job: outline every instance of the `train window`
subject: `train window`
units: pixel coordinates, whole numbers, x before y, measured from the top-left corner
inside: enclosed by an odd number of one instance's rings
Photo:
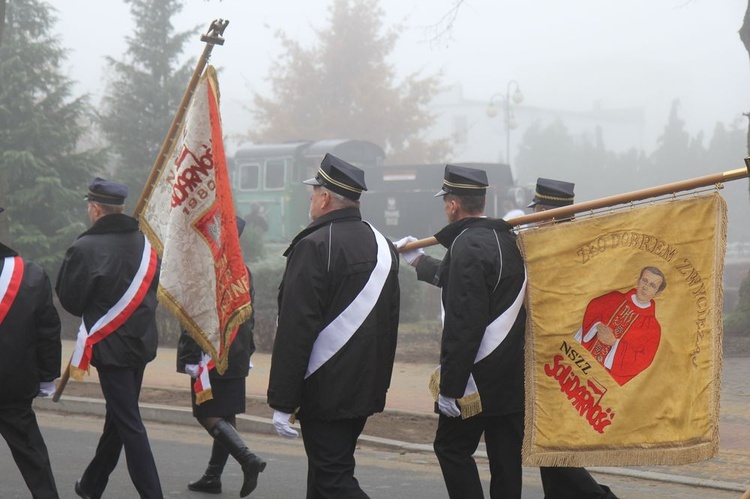
[[[239,178],[238,184],[239,190],[244,191],[258,190],[259,186],[259,175],[260,165],[256,164],[244,164],[239,166],[238,174]]]
[[[279,190],[284,188],[285,184],[285,162],[282,158],[281,160],[267,160],[265,166],[265,181],[264,186],[265,190]]]

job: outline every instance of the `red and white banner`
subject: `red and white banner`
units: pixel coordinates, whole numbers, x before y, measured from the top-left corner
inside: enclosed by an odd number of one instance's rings
[[[219,105],[218,82],[214,68],[209,65],[201,78],[165,163],[160,165],[159,172],[140,217],[142,229],[162,258],[158,298],[179,320],[204,351],[211,356],[220,374],[227,368],[227,357],[233,331],[251,315],[249,279],[241,253],[230,184],[223,144]]]

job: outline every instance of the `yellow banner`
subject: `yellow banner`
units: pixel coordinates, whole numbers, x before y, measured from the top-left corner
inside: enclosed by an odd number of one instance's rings
[[[527,264],[526,425],[523,453],[525,466],[583,466],[683,464],[708,459],[718,453],[718,423],[721,363],[722,274],[726,240],[726,204],[719,194],[711,194],[655,204],[523,231],[518,240]]]

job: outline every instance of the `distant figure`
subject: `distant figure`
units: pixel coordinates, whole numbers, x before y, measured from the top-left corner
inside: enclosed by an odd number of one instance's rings
[[[507,200],[503,202],[503,209],[505,210],[505,214],[502,217],[502,219],[507,221],[513,219],[523,216],[526,214],[523,210],[516,206],[512,201]]]
[[[268,223],[264,205],[257,203],[253,203],[251,208],[251,212],[245,217],[245,222],[252,228],[257,228],[264,232],[268,231]]]

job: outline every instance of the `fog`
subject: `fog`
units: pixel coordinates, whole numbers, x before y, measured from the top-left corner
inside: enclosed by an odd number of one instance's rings
[[[465,0],[449,24],[455,0],[380,0],[388,26],[400,23],[404,30],[390,59],[400,76],[419,70],[424,75],[442,72],[444,85],[458,87],[465,99],[486,103],[494,93],[505,93],[508,82],[515,79],[523,90],[524,106],[565,111],[588,111],[596,106],[609,109],[634,108],[643,110],[645,120],[636,146],[650,152],[666,122],[672,99],[680,99],[683,117],[691,134],[703,129],[709,136],[716,122],[745,124],[741,114],[749,109],[750,74],[747,55],[737,35],[746,7],[746,0],[631,0],[627,1],[583,0],[564,2],[557,0]],[[244,0],[189,0],[181,13],[173,19],[177,30],[199,27],[203,33],[213,18],[229,19],[225,45],[214,49],[211,62],[221,68],[222,108],[225,131],[230,135],[245,133],[251,125],[250,107],[253,93],[271,94],[266,78],[270,65],[283,50],[274,34],[278,29],[303,43],[315,41],[315,30],[326,26],[329,2],[320,0],[259,2]],[[68,52],[68,75],[77,82],[76,93],[90,93],[96,103],[104,87],[104,56],[121,58],[133,29],[128,6],[120,0],[56,0],[59,21],[55,29]],[[184,57],[197,58],[204,48],[197,35],[185,50]],[[518,132],[530,125],[521,121]]]

